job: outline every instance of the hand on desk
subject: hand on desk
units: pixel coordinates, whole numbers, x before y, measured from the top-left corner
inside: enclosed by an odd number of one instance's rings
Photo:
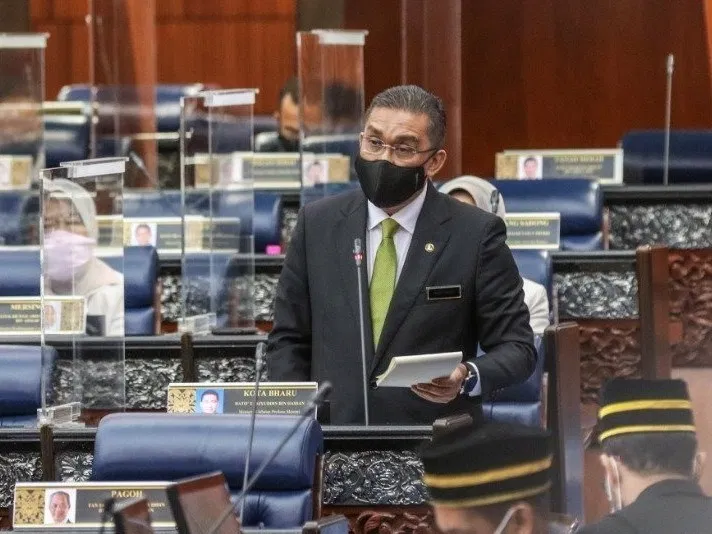
[[[437,403],[448,403],[457,397],[460,393],[463,383],[468,375],[467,367],[463,364],[459,364],[449,377],[442,377],[436,378],[428,383],[421,383],[411,386],[411,390],[417,395],[426,400]]]

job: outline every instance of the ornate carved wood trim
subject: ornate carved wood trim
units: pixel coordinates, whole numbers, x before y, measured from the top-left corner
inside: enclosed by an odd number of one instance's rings
[[[325,506],[322,515],[341,514],[347,517],[349,521],[351,534],[434,534],[438,532],[435,526],[432,511],[429,506],[369,506],[365,507],[351,506]]]

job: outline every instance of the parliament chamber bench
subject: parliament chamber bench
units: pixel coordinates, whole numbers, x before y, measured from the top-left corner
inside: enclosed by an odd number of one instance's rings
[[[325,425],[321,498],[322,514],[338,513],[346,515],[357,532],[361,532],[366,521],[380,521],[394,527],[432,520],[427,504],[427,494],[421,480],[422,468],[415,452],[420,444],[431,435],[431,427],[344,427]],[[152,424],[151,417],[172,417],[172,415],[125,413],[103,419],[98,428],[11,428],[0,429],[0,453],[5,460],[4,470],[0,470],[0,506],[9,518],[14,480],[91,480],[94,462],[99,462],[107,448],[95,449],[104,424],[112,423],[112,418],[120,418],[125,433],[141,432],[141,424]],[[582,446],[578,405],[579,392],[576,380],[579,368],[577,353],[578,328],[573,324],[562,324],[548,329],[545,335],[547,381],[542,393],[546,398],[545,423],[555,437],[555,459],[553,472],[552,507],[557,512],[580,515],[582,508]],[[119,434],[108,434],[103,446],[115,451],[125,445],[117,444]],[[154,439],[146,427],[141,442]],[[125,453],[121,453],[125,462],[130,462]],[[132,421],[138,424],[132,431]],[[181,444],[171,444],[180,450]],[[230,447],[223,442],[219,447]]]

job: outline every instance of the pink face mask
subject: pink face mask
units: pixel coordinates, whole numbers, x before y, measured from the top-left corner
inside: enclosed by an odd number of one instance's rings
[[[90,261],[94,254],[95,240],[91,238],[63,230],[54,230],[44,235],[44,269],[50,280],[61,282],[67,282],[78,277],[82,268]]]

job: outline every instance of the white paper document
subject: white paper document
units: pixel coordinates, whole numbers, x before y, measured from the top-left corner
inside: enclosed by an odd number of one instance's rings
[[[410,387],[415,384],[429,382],[435,378],[449,376],[462,361],[463,352],[448,352],[442,353],[402,356],[392,358],[388,369],[376,378],[376,387]]]

